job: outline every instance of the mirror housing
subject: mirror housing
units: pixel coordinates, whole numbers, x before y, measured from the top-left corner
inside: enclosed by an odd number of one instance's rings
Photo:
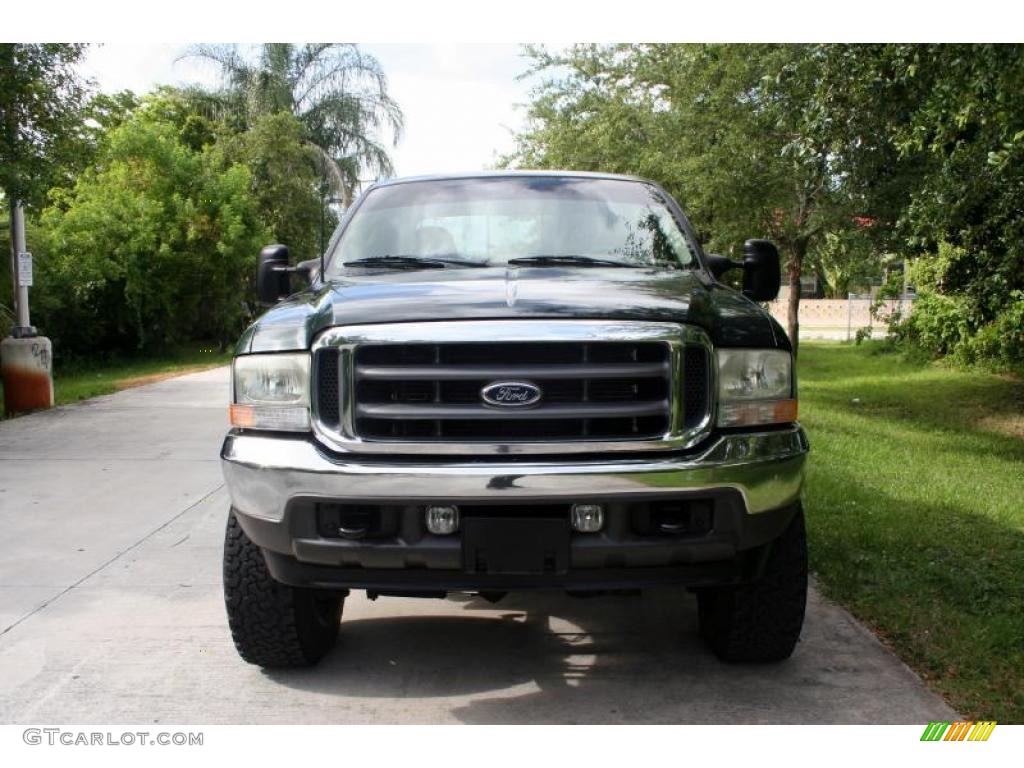
[[[319,277],[321,268],[321,257],[314,258],[298,262],[292,270],[292,272],[300,275],[311,284]]]
[[[751,239],[744,243],[744,261],[733,261],[725,256],[714,254],[706,254],[705,258],[708,268],[716,279],[720,279],[725,273],[734,268],[742,268],[744,272],[742,293],[755,302],[765,302],[774,300],[778,296],[781,280],[781,270],[779,253],[773,243],[767,240]]]
[[[720,279],[726,272],[735,267],[740,267],[743,265],[733,261],[726,256],[708,253],[705,257],[708,267],[716,279]]]
[[[778,296],[781,282],[781,269],[779,252],[771,241],[760,239],[750,239],[745,242],[743,266],[744,271],[743,284],[743,294],[755,302],[770,302]]]
[[[280,244],[272,244],[262,249],[259,255],[257,273],[257,293],[260,303],[266,305],[272,305],[291,293],[290,280],[291,268],[289,264],[289,252],[287,246]]]

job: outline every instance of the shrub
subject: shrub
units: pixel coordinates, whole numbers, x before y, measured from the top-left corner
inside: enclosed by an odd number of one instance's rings
[[[927,352],[935,357],[951,354],[972,331],[967,321],[963,298],[931,293],[918,296],[911,313],[890,325],[890,333],[898,343],[908,344]]]
[[[957,359],[968,364],[980,364],[999,369],[1020,371],[1024,370],[1024,291],[1014,291],[1011,295],[1011,300],[995,320],[981,327],[974,335],[964,339],[956,350]]]
[[[970,319],[972,314],[965,298],[946,296],[939,294],[924,294],[918,298],[910,315],[896,320],[890,327],[891,338],[897,343],[935,358],[945,356],[962,365],[976,365],[999,370],[1024,371],[1024,291],[1013,291],[1003,310],[990,322],[975,328]]]

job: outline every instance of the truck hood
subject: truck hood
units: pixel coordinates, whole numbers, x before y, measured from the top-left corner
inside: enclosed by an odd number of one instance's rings
[[[350,269],[344,276],[292,296],[268,311],[242,335],[236,353],[309,349],[315,335],[331,326],[442,320],[515,319],[609,319],[666,321],[695,324],[705,329],[717,347],[790,347],[785,334],[765,310],[735,291],[715,283],[700,270],[534,267],[502,267],[496,268],[402,270]]]

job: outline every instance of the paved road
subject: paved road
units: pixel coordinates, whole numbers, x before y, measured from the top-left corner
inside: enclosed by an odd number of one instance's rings
[[[768,667],[720,665],[697,640],[694,600],[683,590],[665,589],[634,597],[575,599],[556,594],[511,596],[495,606],[467,595],[443,601],[384,598],[370,603],[361,593],[349,598],[338,647],[315,671],[265,673],[238,660],[231,643],[220,599],[220,551],[227,500],[216,456],[225,426],[226,368],[195,374],[0,424],[0,523],[4,534],[0,573],[0,723],[186,723],[523,722],[660,723],[865,722],[920,723],[955,715],[848,614],[813,593],[802,643],[790,662]]]

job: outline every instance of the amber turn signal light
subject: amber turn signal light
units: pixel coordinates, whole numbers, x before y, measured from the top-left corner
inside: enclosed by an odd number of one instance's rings
[[[254,426],[255,422],[255,415],[253,406],[249,405],[235,404],[229,405],[229,419],[231,426],[246,428]]]
[[[798,401],[794,399],[746,402],[725,404],[719,405],[718,426],[723,427],[732,427],[777,424],[793,422],[797,420],[798,412]]]

